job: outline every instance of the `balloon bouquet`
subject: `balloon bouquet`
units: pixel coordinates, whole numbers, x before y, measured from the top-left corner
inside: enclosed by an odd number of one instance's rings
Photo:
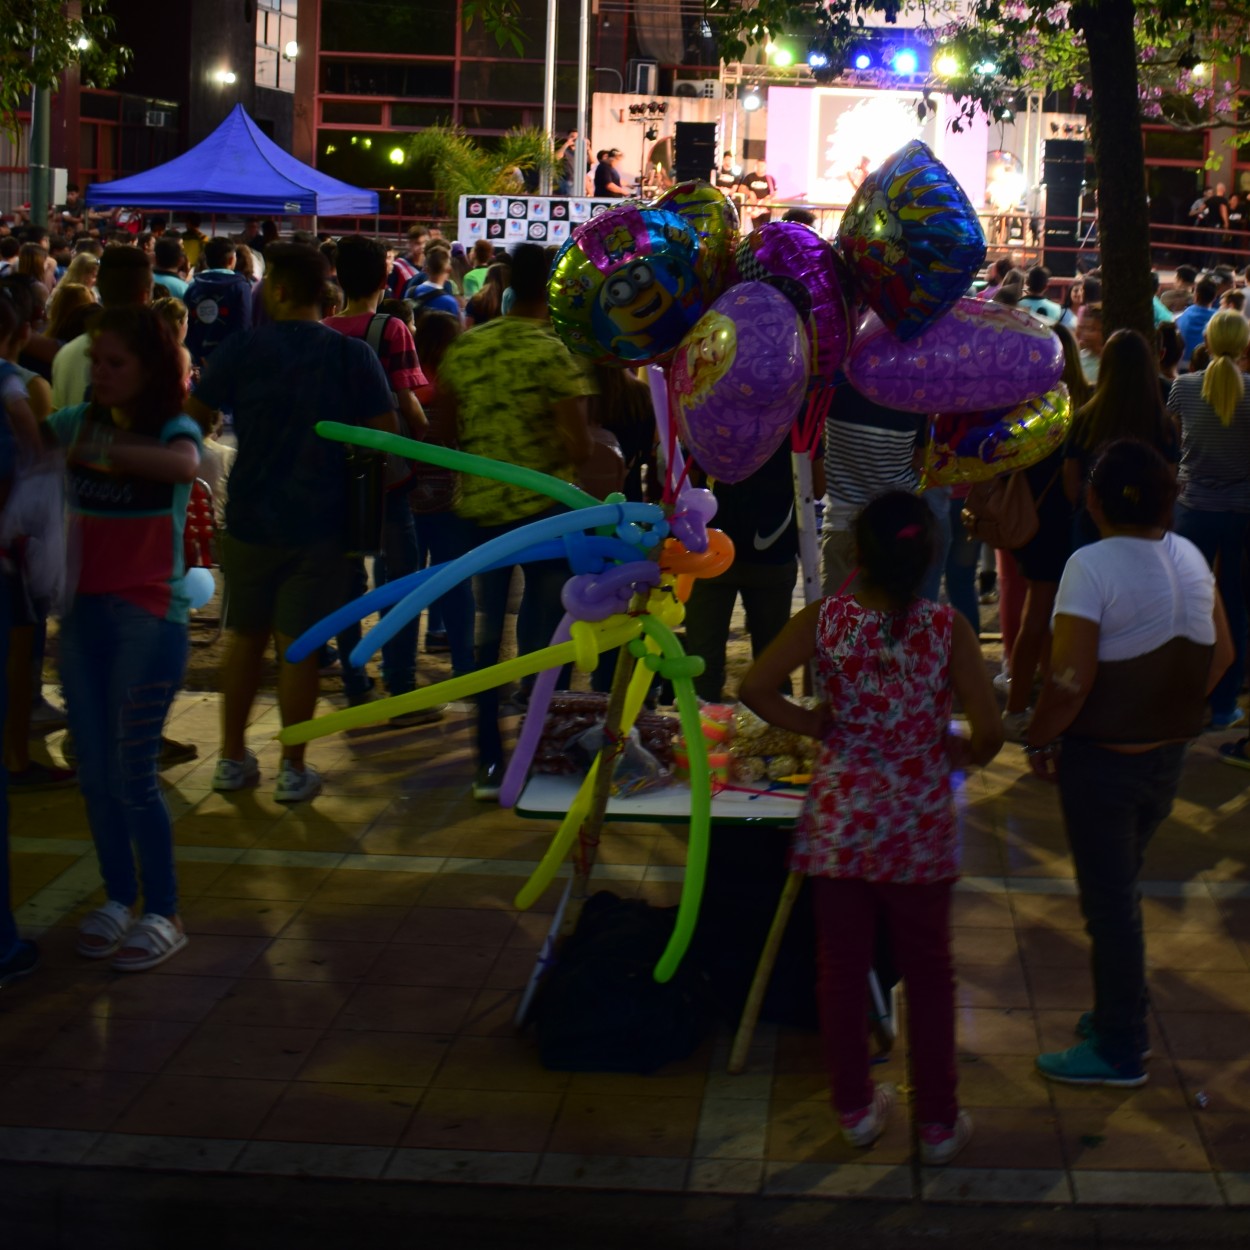
[[[621,649],[605,726],[604,743],[542,860],[515,899],[521,909],[537,901],[580,838],[583,870],[602,821],[616,758],[656,673],[672,682],[689,753],[691,813],[687,866],[673,934],[654,971],[657,981],[670,980],[689,945],[699,910],[707,862],[711,785],[693,680],[704,661],[686,654],[674,633],[695,578],[717,576],[734,560],[732,542],[713,527],[717,499],[689,484],[677,436],[710,477],[742,482],[769,460],[789,434],[795,450],[813,455],[833,384],[842,374],[865,394],[898,408],[960,415],[959,439],[931,453],[933,480],[1030,464],[1067,409],[1056,384],[1063,364],[1056,339],[1013,310],[962,298],[986,251],[976,214],[949,172],[920,143],[911,143],[865,180],[843,219],[836,249],[805,224],[773,221],[739,241],[737,212],[729,198],[705,182],[680,183],[649,205],[622,203],[576,228],[554,260],[547,291],[553,327],[571,350],[593,362],[647,368],[667,471],[660,504],[595,499],[570,483],[522,467],[357,427],[321,422],[321,436],[525,486],[569,509],[521,527],[459,558],[380,586],[324,619],[291,646],[288,658],[301,661],[349,624],[390,608],[349,657],[358,668],[449,587],[491,567],[566,557],[572,573],[561,595],[566,614],[548,647],[477,672],[283,729],[283,743],[307,741],[536,675],[527,716],[502,784],[500,803],[515,805],[526,779],[560,669],[569,662],[589,673],[604,650]],[[860,300],[873,309],[856,329]]]

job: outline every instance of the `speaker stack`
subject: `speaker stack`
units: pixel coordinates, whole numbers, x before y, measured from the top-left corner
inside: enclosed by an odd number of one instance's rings
[[[679,121],[675,123],[674,160],[676,180],[680,182],[698,179],[711,181],[718,163],[718,122],[685,122]]]
[[[1072,250],[1055,250],[1059,248],[1073,249],[1078,246],[1078,216],[1085,173],[1085,140],[1052,140],[1043,141],[1043,179],[1046,189],[1046,222],[1043,243],[1044,255],[1043,262],[1053,275],[1071,277],[1077,275],[1076,252]]]

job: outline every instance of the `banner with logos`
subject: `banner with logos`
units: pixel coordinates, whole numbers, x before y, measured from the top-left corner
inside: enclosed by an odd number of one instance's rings
[[[502,247],[510,247],[523,242],[560,246],[569,238],[572,229],[611,207],[620,204],[620,199],[598,199],[530,196],[466,195],[460,198],[458,239],[468,248],[482,238]]]

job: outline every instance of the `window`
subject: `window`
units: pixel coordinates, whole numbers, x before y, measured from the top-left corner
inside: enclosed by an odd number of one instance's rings
[[[257,0],[256,17],[256,42],[255,81],[258,85],[289,92],[295,90],[295,59],[286,54],[287,46],[297,41],[297,0]]]

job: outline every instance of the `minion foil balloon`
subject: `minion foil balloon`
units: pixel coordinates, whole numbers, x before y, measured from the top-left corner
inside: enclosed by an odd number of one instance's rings
[[[556,256],[547,291],[553,327],[570,349],[599,363],[616,363],[633,366],[661,361],[673,352],[703,312],[705,300],[698,262],[700,244],[696,229],[672,211],[622,206],[606,211],[576,229]]]

